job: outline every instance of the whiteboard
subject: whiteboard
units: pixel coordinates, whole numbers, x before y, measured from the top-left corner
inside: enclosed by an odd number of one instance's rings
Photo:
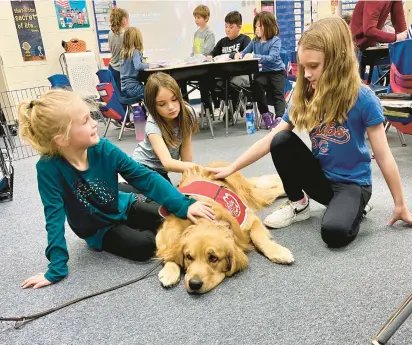
[[[148,0],[144,1],[128,0],[116,0],[117,6],[128,11],[130,18],[130,25],[136,27],[143,33],[144,55],[148,57],[150,62],[155,62],[161,60],[182,60],[190,56],[192,50],[193,36],[198,27],[194,24],[193,10],[197,5],[203,4],[209,7],[211,14],[209,22],[209,26],[214,32],[216,42],[225,36],[224,27],[224,17],[231,11],[238,10],[242,15],[244,28],[252,29],[254,15],[258,8],[260,1],[256,0],[244,0],[240,1],[226,0],[222,1],[218,0],[196,1],[192,0],[180,1],[164,1]]]

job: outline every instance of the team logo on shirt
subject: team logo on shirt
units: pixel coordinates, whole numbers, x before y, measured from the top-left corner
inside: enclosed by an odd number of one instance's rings
[[[348,129],[341,125],[336,125],[338,123],[334,122],[326,125],[324,124],[314,128],[310,135],[313,149],[319,149],[323,153],[327,153],[329,149],[329,143],[332,142],[338,144],[345,144],[350,141],[350,133]]]

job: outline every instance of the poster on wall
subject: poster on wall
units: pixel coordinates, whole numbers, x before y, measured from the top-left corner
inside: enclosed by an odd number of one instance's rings
[[[59,28],[63,29],[90,28],[90,22],[87,10],[86,0],[54,0],[56,12]]]
[[[110,31],[110,12],[112,8],[115,4],[115,2],[111,0],[94,0],[93,5],[95,17],[95,21],[98,44],[100,53],[110,53],[108,42],[108,35]]]
[[[46,58],[41,34],[36,11],[35,2],[32,0],[30,1],[11,1],[11,5],[16,28],[19,40],[20,47],[22,52],[23,61],[44,60]]]

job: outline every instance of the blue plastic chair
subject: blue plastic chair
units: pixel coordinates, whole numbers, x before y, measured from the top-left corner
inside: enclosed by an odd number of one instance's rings
[[[69,80],[67,76],[64,74],[56,74],[49,77],[48,78],[52,88],[60,88],[71,89],[71,85]]]
[[[121,140],[125,127],[127,120],[131,115],[133,111],[133,105],[140,102],[141,102],[142,104],[143,100],[138,98],[129,98],[124,95],[121,91],[114,78],[110,70],[106,69],[101,69],[96,73],[99,79],[100,83],[111,83],[116,97],[119,102],[123,107],[125,111],[123,118],[121,120],[121,128],[118,140]]]
[[[399,93],[412,94],[412,42],[411,38],[406,40],[389,44],[389,52],[391,61],[390,78],[390,93]],[[402,146],[407,146],[402,134],[412,134],[412,112],[410,109],[409,112],[405,112],[402,117],[385,114],[388,121],[388,126],[393,125],[398,131]],[[404,113],[404,110],[400,111]]]

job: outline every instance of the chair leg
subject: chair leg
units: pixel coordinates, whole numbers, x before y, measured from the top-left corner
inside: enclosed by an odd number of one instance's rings
[[[388,120],[385,125],[385,132],[386,134],[389,130],[391,126],[391,124]]]
[[[208,109],[206,109],[205,112],[206,117],[209,125],[212,137],[213,138],[215,138],[214,132],[213,125],[210,113],[210,110]]]
[[[111,118],[106,118],[106,123],[107,121],[105,128],[104,135],[103,133],[103,138],[105,138],[107,134],[107,132],[111,122],[110,119]]]
[[[122,137],[125,127],[126,122],[128,117],[130,113],[131,106],[128,105],[127,108],[126,113],[122,122],[122,125],[120,131],[118,140],[120,141],[122,138]]]
[[[224,110],[224,102],[222,99],[220,102],[219,109],[219,113],[218,118],[219,122],[221,120],[221,116]]]
[[[238,100],[237,107],[236,106],[233,113],[232,122],[233,127],[237,122],[238,119],[240,115],[240,109],[241,107],[240,100]]]
[[[401,142],[402,147],[408,146],[406,144],[406,142],[404,136],[404,135],[401,131],[397,130],[398,135]]]
[[[257,131],[260,130],[261,123],[262,119],[260,114],[258,110],[257,103],[255,102],[253,102],[253,107],[255,115],[255,127]]]

